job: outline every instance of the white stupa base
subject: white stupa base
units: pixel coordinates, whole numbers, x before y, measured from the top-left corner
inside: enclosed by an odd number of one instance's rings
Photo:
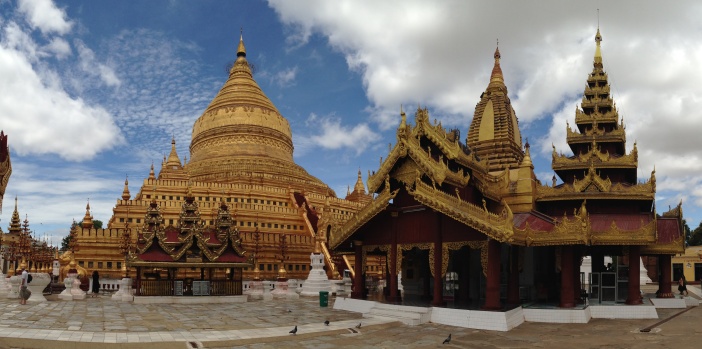
[[[270,292],[274,299],[299,299],[299,295],[293,290],[290,290],[287,280],[283,281],[277,281],[276,286],[274,290]]]
[[[28,286],[29,291],[31,291],[31,294],[27,301],[30,302],[47,302],[47,299],[43,296],[43,291],[50,282],[51,278],[48,273],[31,273],[32,277],[32,282]]]
[[[68,277],[64,279],[64,284],[65,288],[57,297],[61,300],[67,301],[71,301],[73,300],[73,296],[71,292],[72,288],[72,285],[74,281],[74,278],[70,277]]]
[[[134,299],[132,288],[132,278],[122,278],[120,281],[120,286],[117,292],[111,296],[112,301],[132,302]]]
[[[73,300],[81,300],[86,298],[86,292],[80,289],[81,282],[79,279],[75,278],[73,281],[72,286],[70,290],[70,292],[73,298]]]
[[[13,299],[18,299],[19,297],[19,286],[21,282],[21,277],[16,275],[9,278],[10,287],[7,294],[6,298]]]
[[[261,280],[252,280],[249,289],[246,293],[249,300],[261,300],[268,301],[273,299],[273,295],[272,295],[270,290],[266,285],[265,287]]]
[[[319,292],[322,291],[331,292],[331,284],[324,269],[324,255],[312,253],[310,257],[311,259],[311,269],[307,279],[304,282],[300,295],[305,296],[319,296]]]

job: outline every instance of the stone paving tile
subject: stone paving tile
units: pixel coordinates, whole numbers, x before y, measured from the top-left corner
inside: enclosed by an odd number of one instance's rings
[[[136,305],[129,303],[116,303],[105,297],[71,302],[57,301],[19,306],[14,300],[0,299],[0,337],[47,339],[95,343],[146,343],[195,341],[204,343],[205,348],[412,348],[441,347],[482,348],[547,348],[560,347],[583,348],[653,348],[675,343],[675,348],[699,347],[698,338],[702,338],[702,307],[693,309],[660,326],[659,330],[646,334],[640,333],[638,329],[653,324],[659,320],[616,320],[594,319],[588,324],[551,324],[525,323],[510,332],[491,332],[433,324],[412,327],[398,324],[373,326],[367,325],[356,335],[345,329],[358,321],[360,314],[319,307],[317,298],[303,298],[293,301],[251,302],[247,303],[183,305],[178,304]],[[659,310],[659,318],[665,318],[681,311],[676,309]],[[453,342],[443,347],[441,343],[448,333],[452,334]],[[296,324],[299,330],[298,336],[289,335],[288,331]],[[333,322],[327,329],[321,324],[326,318]],[[372,319],[363,319],[364,324],[372,324]],[[328,333],[313,331],[334,331]]]

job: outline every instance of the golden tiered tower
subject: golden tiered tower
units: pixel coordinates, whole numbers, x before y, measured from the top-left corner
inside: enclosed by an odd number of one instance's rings
[[[2,209],[2,203],[6,188],[10,177],[12,172],[12,168],[10,158],[10,153],[9,148],[7,142],[7,135],[4,134],[4,131],[0,131],[0,213]]]
[[[144,230],[145,216],[152,201],[157,203],[164,221],[164,229],[177,228],[189,187],[200,211],[201,221],[206,225],[214,225],[222,202],[228,205],[235,227],[239,229],[243,249],[252,255],[257,251],[255,260],[261,271],[261,278],[274,279],[282,265],[279,259],[280,237],[286,235],[288,261],[283,261],[289,278],[306,278],[309,271],[309,255],[315,250],[315,241],[323,242],[320,248],[325,255],[330,276],[338,276],[337,268],[324,243],[328,238],[329,227],[336,222],[344,221],[368,201],[360,175],[355,187],[359,194],[345,199],[338,199],[333,190],[294,162],[292,137],[289,123],[267,97],[255,81],[247,59],[243,38],[239,38],[237,58],[224,85],[193,125],[190,162],[186,163],[181,161],[177,153],[175,140],[171,140],[171,150],[157,176],[152,165],[149,175],[143,182],[139,191],[132,198],[127,181],[105,229],[87,228],[92,223],[85,221],[77,233],[80,249],[76,254],[76,260],[90,272],[98,270],[101,276],[121,277],[125,257],[119,247],[126,228],[134,245]],[[244,269],[244,278],[252,278],[253,268]]]
[[[487,160],[488,170],[492,172],[518,166],[522,161],[524,154],[522,150],[522,142],[516,114],[511,104],[500,65],[500,52],[497,48],[493,56],[495,60],[488,88],[480,95],[480,100],[476,106],[473,119],[465,143],[474,151],[479,158]]]

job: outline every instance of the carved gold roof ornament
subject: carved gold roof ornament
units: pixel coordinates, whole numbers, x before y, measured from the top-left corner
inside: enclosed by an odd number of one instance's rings
[[[489,237],[501,242],[506,242],[510,241],[513,234],[513,215],[508,205],[503,200],[502,205],[503,208],[500,214],[489,212],[485,206],[481,207],[463,200],[456,195],[450,195],[434,188],[421,181],[416,181],[414,187],[406,186],[406,190],[415,200],[478,231]]]
[[[474,157],[464,153],[457,141],[450,142],[443,129],[438,129],[440,125],[431,125],[428,121],[428,111],[424,109],[418,109],[415,115],[416,125],[413,127],[406,123],[406,115],[402,112],[400,125],[397,132],[397,142],[381,164],[377,172],[370,174],[367,181],[369,192],[376,192],[382,184],[384,179],[394,169],[396,164],[401,158],[409,157],[423,173],[427,175],[431,181],[437,185],[441,185],[446,181],[454,185],[461,186],[467,185],[471,177],[468,170],[485,172],[484,165],[474,160]],[[431,148],[422,148],[420,139],[424,136],[429,138],[433,144],[438,147],[440,152],[438,159],[434,159],[431,153]],[[455,171],[451,170],[447,164],[449,161],[453,161],[466,168],[461,168]]]
[[[624,230],[619,228],[615,220],[612,221],[610,227],[604,231],[593,231],[591,239],[593,245],[644,245],[653,244],[657,242],[656,230],[657,226],[655,216],[647,225],[642,220],[639,228],[631,230]]]
[[[590,162],[596,163],[598,168],[636,168],[638,165],[638,152],[636,142],[630,154],[617,157],[611,155],[606,150],[604,153],[597,149],[592,148],[585,154],[581,153],[576,156],[569,156],[556,152],[554,147],[552,154],[552,166],[554,170],[578,169],[583,168]],[[596,141],[593,138],[593,143]]]
[[[545,186],[537,183],[537,199],[541,201],[556,200],[562,200],[566,198],[576,199],[580,198],[585,199],[589,198],[639,200],[652,200],[655,196],[655,169],[652,173],[652,176],[647,182],[630,185],[619,183],[612,184],[610,178],[604,179],[599,176],[592,165],[588,170],[583,179],[579,180],[575,179],[573,184],[565,183],[557,187]]]
[[[333,226],[331,231],[329,244],[332,249],[336,249],[339,245],[353,234],[357,230],[386,208],[399,191],[399,189],[391,191],[388,177],[386,177],[387,180],[382,191],[368,204],[340,226],[338,225]]]

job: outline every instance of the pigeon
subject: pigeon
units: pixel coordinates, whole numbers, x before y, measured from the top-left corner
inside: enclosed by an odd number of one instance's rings
[[[330,324],[329,320],[325,320],[324,323],[324,325],[328,326]]]
[[[288,332],[294,335],[296,335],[297,330],[297,326],[296,326],[290,331]]]
[[[451,339],[451,334],[449,334],[447,338],[444,340],[442,344],[446,344],[450,343]]]
[[[356,326],[355,327],[355,328],[360,329],[361,327],[361,323],[360,323]]]
[[[288,314],[289,313],[292,312],[291,309],[287,309]]]

